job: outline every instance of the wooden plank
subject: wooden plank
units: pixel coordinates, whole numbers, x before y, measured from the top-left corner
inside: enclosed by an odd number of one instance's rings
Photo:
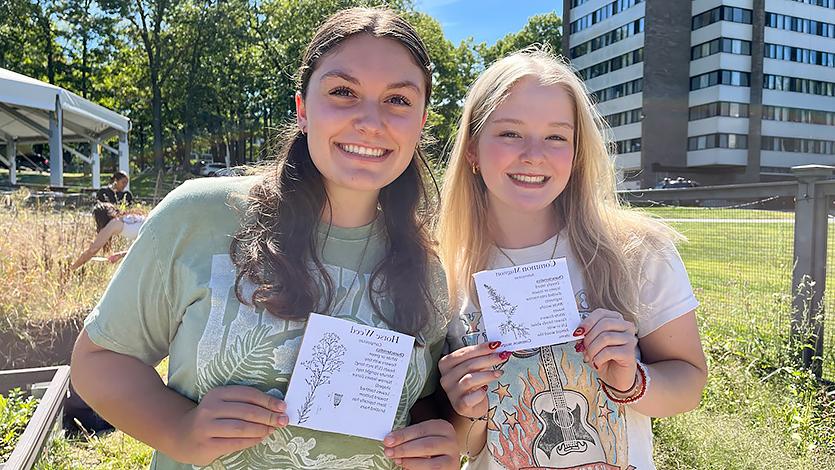
[[[25,377],[40,377],[51,369],[52,375],[50,384],[7,462],[3,465],[2,470],[27,470],[32,468],[37,461],[63,411],[63,404],[68,390],[70,375],[70,366],[58,366],[49,368],[27,369],[16,371],[3,371],[5,376],[11,376],[16,372]],[[12,380],[8,378],[7,383],[16,383],[19,379]],[[38,382],[43,380],[34,380],[28,383]]]

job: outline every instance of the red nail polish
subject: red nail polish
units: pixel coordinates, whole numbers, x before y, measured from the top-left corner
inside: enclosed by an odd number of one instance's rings
[[[512,353],[513,352],[507,351],[506,351],[499,353],[499,355],[500,359],[504,361],[511,357]]]
[[[579,336],[584,335],[585,331],[583,327],[579,327],[573,332],[573,336]]]
[[[579,353],[584,352],[586,349],[583,342],[579,342],[575,344],[575,351]]]
[[[488,344],[489,348],[494,350],[498,348],[501,344],[501,342],[497,341],[493,341]]]
[[[483,385],[481,388],[481,390],[486,392],[488,389],[488,385]]]

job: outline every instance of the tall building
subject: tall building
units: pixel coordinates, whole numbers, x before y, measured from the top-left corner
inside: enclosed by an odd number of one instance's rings
[[[625,188],[652,187],[664,177],[683,177],[704,184],[723,184],[787,179],[792,166],[807,164],[835,164],[835,0],[564,0],[564,25],[563,48],[599,104],[598,109],[608,120],[617,149],[616,165],[623,173]]]

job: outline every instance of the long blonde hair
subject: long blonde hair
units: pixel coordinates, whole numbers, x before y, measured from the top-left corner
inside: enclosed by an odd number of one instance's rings
[[[573,103],[575,127],[574,133],[575,151],[571,173],[565,189],[554,201],[555,209],[566,227],[571,247],[582,267],[590,308],[606,308],[619,312],[633,321],[640,310],[638,296],[640,265],[649,251],[661,248],[681,236],[670,228],[640,213],[623,206],[616,194],[616,181],[612,155],[604,137],[607,125],[588,97],[588,91],[568,65],[545,50],[529,48],[497,61],[480,75],[468,92],[443,185],[441,210],[437,228],[439,251],[446,271],[452,307],[458,309],[465,293],[475,302],[473,274],[486,268],[493,244],[488,225],[487,189],[480,175],[473,174],[466,156],[468,148],[477,143],[486,122],[520,79],[533,75],[545,86],[558,85],[567,91]]]

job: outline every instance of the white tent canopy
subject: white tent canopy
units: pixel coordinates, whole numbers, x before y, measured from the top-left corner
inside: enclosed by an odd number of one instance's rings
[[[128,135],[131,126],[130,119],[61,88],[5,69],[0,68],[0,137],[6,144],[6,155],[0,157],[9,167],[11,183],[16,185],[16,145],[22,144],[49,143],[50,183],[52,187],[63,187],[63,165],[62,150],[66,150],[92,165],[93,187],[100,188],[100,151],[101,147],[119,156],[119,169],[128,173]],[[86,142],[90,144],[90,155],[82,154],[68,144],[74,142]],[[102,143],[107,139],[119,136],[118,150]]]

